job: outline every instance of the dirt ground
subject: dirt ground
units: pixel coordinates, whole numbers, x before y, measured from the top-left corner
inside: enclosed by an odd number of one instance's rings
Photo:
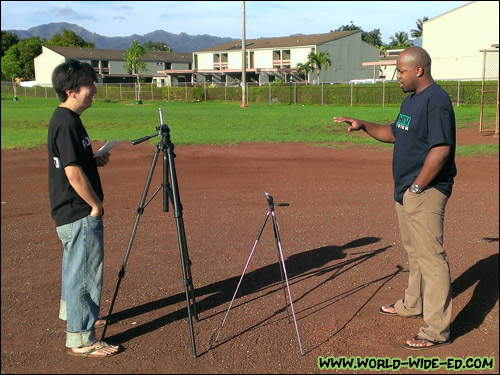
[[[174,212],[164,212],[161,192],[145,207],[127,262],[106,336],[107,340],[122,343],[126,351],[114,357],[103,359],[69,357],[66,353],[64,325],[57,317],[60,288],[61,245],[49,212],[46,149],[1,151],[1,373],[319,373],[318,357],[345,357],[416,358],[481,357],[494,358],[494,369],[481,371],[467,370],[462,373],[499,373],[499,157],[457,157],[458,177],[446,211],[445,240],[453,281],[452,345],[415,353],[402,348],[403,342],[416,334],[423,321],[378,315],[378,307],[401,298],[408,277],[406,257],[401,245],[392,194],[391,149],[359,146],[325,147],[303,144],[244,144],[236,146],[175,146],[175,163],[199,321],[193,320],[197,358],[193,357]],[[110,163],[100,171],[105,193],[105,284],[102,303],[103,314],[107,314],[123,263],[154,152],[154,144],[121,143],[113,150]],[[277,203],[286,202],[289,206],[275,208],[301,343],[305,355],[300,353],[297,331],[287,316],[271,219],[266,224],[218,341],[214,341],[269,207],[263,191],[269,192]],[[498,139],[475,128],[458,130],[458,144],[485,143],[498,144]],[[161,157],[155,169],[148,197],[161,185],[162,169]],[[455,373],[442,366],[431,373]],[[399,373],[420,372],[401,367]],[[103,143],[94,142],[94,150]]]

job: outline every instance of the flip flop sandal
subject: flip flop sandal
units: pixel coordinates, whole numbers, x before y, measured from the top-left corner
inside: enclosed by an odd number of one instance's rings
[[[417,335],[413,339],[413,340],[430,343],[433,345],[418,346],[414,346],[406,343],[402,345],[405,349],[412,350],[416,351],[429,349],[434,348],[438,346],[443,346],[451,344],[451,342],[449,341],[434,341],[422,338]]]
[[[379,309],[379,313],[383,315],[394,316],[398,316],[400,315],[396,312],[392,313],[393,312],[388,312],[382,309],[386,306],[384,306]],[[389,304],[391,305],[387,305],[387,307],[394,308],[394,304]]]
[[[95,329],[104,328],[104,327],[106,323],[106,319],[98,319],[96,322],[96,324],[94,326]]]
[[[403,316],[399,315],[396,311],[395,313],[388,312],[382,309],[386,306],[384,306],[380,308],[378,312],[383,315],[392,316],[399,316],[401,317],[415,319],[422,318],[423,316],[422,314],[414,316]],[[394,304],[387,305],[387,307],[395,308],[393,307],[395,306]]]
[[[99,350],[109,348],[114,348],[111,345],[101,340],[101,344],[84,352],[74,352],[71,347],[67,349],[67,353],[71,356],[82,357],[105,358],[113,356],[121,352],[121,350],[119,346],[116,352],[107,353],[103,355],[91,354]]]

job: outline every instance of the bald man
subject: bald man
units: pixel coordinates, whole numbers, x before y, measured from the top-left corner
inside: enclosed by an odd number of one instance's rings
[[[409,275],[408,286],[404,293],[404,297],[393,304],[382,306],[379,311],[382,315],[406,317],[423,317],[425,324],[414,337],[407,340],[403,346],[410,350],[423,350],[450,343],[450,327],[452,300],[451,281],[449,266],[443,244],[443,225],[446,204],[451,195],[454,181],[457,171],[455,163],[456,129],[454,110],[448,94],[434,82],[431,73],[431,58],[425,50],[419,47],[411,47],[402,51],[397,60],[397,78],[404,93],[411,93],[404,99],[395,122],[389,125],[381,125],[349,117],[334,117],[335,122],[348,124],[348,131],[362,130],[379,141],[394,144],[392,169],[394,181],[394,197],[403,247],[407,253],[409,264]]]

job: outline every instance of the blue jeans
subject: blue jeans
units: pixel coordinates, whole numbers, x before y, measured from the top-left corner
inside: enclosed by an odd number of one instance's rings
[[[97,341],[94,326],[99,314],[102,288],[104,251],[103,240],[103,224],[102,217],[97,218],[89,216],[71,223],[56,228],[58,235],[62,242],[64,248],[62,260],[62,282],[59,318],[67,321],[66,346],[72,348],[90,346]]]

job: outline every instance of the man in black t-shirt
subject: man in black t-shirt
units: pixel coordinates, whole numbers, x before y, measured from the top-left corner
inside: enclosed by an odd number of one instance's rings
[[[91,106],[97,90],[95,84],[96,74],[91,65],[77,61],[71,61],[55,67],[52,77],[52,83],[61,103],[55,110],[51,119],[48,132],[48,172],[51,215],[55,222],[58,235],[63,244],[61,296],[59,317],[67,322],[66,345],[69,355],[91,357],[105,357],[119,353],[120,347],[96,340],[95,325],[104,323],[98,320],[102,287],[104,250],[103,241],[103,192],[97,166],[107,165],[109,154],[94,158],[90,139],[80,119],[81,113]]]
[[[349,131],[363,130],[371,136],[380,141],[394,144],[393,160],[394,196],[403,245],[408,255],[409,267],[409,282],[403,298],[395,303],[381,307],[379,312],[385,315],[409,317],[423,317],[427,327],[422,327],[416,336],[406,341],[404,347],[411,350],[421,350],[449,343],[452,299],[451,280],[449,266],[443,246],[444,216],[446,203],[452,192],[452,188],[457,171],[455,163],[456,131],[455,117],[451,101],[447,93],[435,83],[431,75],[431,59],[427,52],[419,47],[411,47],[402,51],[397,60],[397,77],[403,91],[413,93],[406,97],[401,106],[399,115],[394,123],[389,126],[376,124],[349,117],[334,117],[335,122],[347,122]]]

